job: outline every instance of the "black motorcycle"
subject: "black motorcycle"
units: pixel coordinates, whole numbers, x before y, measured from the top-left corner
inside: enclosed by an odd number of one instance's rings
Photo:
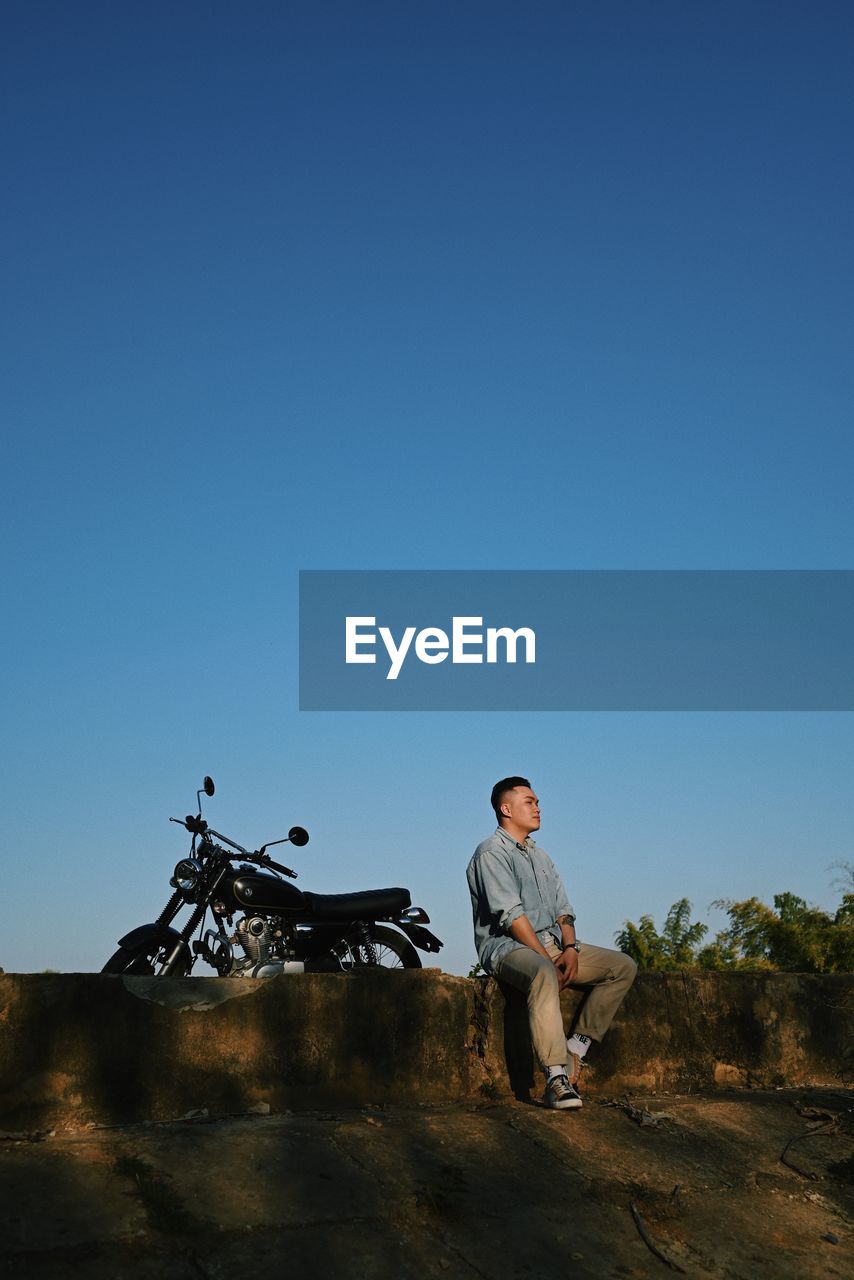
[[[305,845],[310,838],[304,828],[294,825],[285,839],[271,841],[252,853],[207,825],[201,814],[201,794],[215,794],[213,779],[206,777],[197,795],[198,813],[182,819],[170,818],[192,834],[190,856],[179,861],[170,882],[174,892],[156,921],[136,927],[119,940],[119,948],[103,967],[103,973],[186,976],[199,957],[221,976],[271,977],[284,973],[315,972],[349,972],[364,967],[421,968],[417,949],[437,953],[444,944],[426,927],[430,919],[424,909],[412,906],[407,888],[374,889],[352,894],[325,895],[302,892],[285,881],[298,873],[272,860],[266,849],[275,844]],[[193,911],[180,931],[172,926],[177,914],[188,905]],[[214,927],[204,928],[210,910]]]

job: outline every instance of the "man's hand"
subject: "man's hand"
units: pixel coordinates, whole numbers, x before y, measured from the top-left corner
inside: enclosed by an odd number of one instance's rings
[[[560,989],[563,989],[574,981],[578,970],[579,960],[579,954],[573,947],[562,952],[554,961],[558,974]]]

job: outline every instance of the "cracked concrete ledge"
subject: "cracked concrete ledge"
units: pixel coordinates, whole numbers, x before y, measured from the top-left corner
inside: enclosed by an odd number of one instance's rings
[[[532,1062],[523,1000],[486,979],[463,979],[434,970],[285,976],[269,980],[127,978],[104,975],[0,975],[0,1130],[23,1132],[174,1118],[203,1110],[212,1116],[245,1113],[265,1106],[279,1111],[341,1106],[457,1102],[470,1099],[524,1097],[540,1084]],[[844,1085],[854,1082],[854,978],[847,974],[640,974],[605,1042],[594,1049],[584,1080],[585,1097],[597,1098],[635,1092],[685,1092],[731,1086]],[[564,994],[568,1019],[583,997],[570,991]]]
[[[249,1269],[275,1274],[346,1276],[348,1280],[513,1280],[567,1274],[574,1280],[639,1280],[666,1275],[668,1267],[695,1280],[849,1280],[854,1242],[854,1091],[836,1089],[742,1090],[600,1106],[588,1101],[581,1112],[561,1113],[512,1101],[350,1109],[63,1131],[39,1141],[0,1142],[0,1271],[34,1280],[224,1280]]]
[[[189,978],[175,978],[165,981],[156,977],[129,977],[122,976],[121,980],[126,990],[134,996],[180,1012],[209,1010],[229,1000],[256,994],[261,980],[248,977],[237,977],[226,981],[201,979],[205,984],[200,996],[199,979]]]

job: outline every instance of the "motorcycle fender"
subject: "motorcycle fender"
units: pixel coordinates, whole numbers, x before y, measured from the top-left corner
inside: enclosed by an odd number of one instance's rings
[[[149,941],[155,941],[159,944],[166,944],[170,941],[174,944],[180,941],[180,935],[177,930],[167,926],[158,926],[153,923],[138,926],[119,940],[118,946],[133,949]]]
[[[397,925],[407,936],[415,946],[422,950],[430,952],[438,952],[444,944],[431,931],[420,925],[408,922],[397,921]]]

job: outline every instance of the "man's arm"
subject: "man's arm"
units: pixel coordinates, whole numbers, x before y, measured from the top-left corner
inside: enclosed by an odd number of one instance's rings
[[[501,932],[510,934],[513,922],[524,914],[518,881],[506,859],[495,851],[488,849],[480,856],[475,858],[469,868],[469,885],[477,901],[480,918],[491,920]]]
[[[569,898],[562,878],[554,863],[549,859],[551,870],[554,880],[554,886],[555,898],[554,902],[555,920],[557,924],[561,926],[562,918],[566,918],[574,927],[575,910]],[[575,941],[575,935],[573,926],[571,939],[563,938],[564,942],[569,941]]]
[[[573,944],[576,940],[574,917],[565,913],[558,917],[556,923],[560,926],[562,951],[555,963],[558,972],[561,989],[573,982],[577,974],[579,962],[579,955]]]
[[[558,916],[556,922],[560,928],[561,934],[561,944],[563,948],[574,945],[577,942],[575,929],[574,916],[568,913],[565,913]]]
[[[527,916],[523,914],[516,917],[509,925],[509,931],[514,940],[528,947],[550,960],[551,958],[545,948],[539,940]]]

